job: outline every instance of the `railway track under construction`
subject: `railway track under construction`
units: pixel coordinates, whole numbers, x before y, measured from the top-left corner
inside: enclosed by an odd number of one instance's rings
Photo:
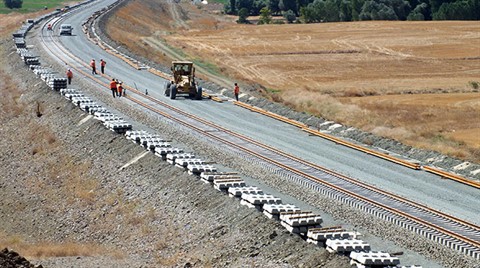
[[[244,158],[294,182],[315,190],[324,195],[337,200],[392,223],[408,229],[420,235],[463,253],[476,259],[480,259],[480,226],[473,224],[388,192],[369,185],[353,178],[345,176],[294,156],[245,136],[232,131],[196,116],[185,112],[163,101],[145,94],[131,87],[126,86],[129,92],[126,98],[142,107],[192,131],[200,138],[208,139],[214,144],[218,144]],[[76,66],[72,66],[77,72],[89,77],[103,86],[106,86],[106,79],[100,79],[92,76],[85,71],[86,64],[70,53],[52,33],[47,31],[45,26],[48,22],[43,25],[41,37],[45,48],[62,61],[66,63],[65,59],[77,62]],[[59,24],[61,18],[53,22]]]

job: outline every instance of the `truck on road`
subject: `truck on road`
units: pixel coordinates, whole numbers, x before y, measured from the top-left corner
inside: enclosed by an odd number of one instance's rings
[[[60,35],[72,35],[72,33],[73,27],[69,24],[61,24],[60,29]]]

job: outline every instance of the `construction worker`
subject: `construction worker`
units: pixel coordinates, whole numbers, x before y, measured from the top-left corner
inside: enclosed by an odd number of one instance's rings
[[[101,69],[101,73],[104,74],[105,67],[106,65],[106,63],[102,58],[100,63]]]
[[[92,69],[92,73],[93,75],[97,74],[96,69],[96,64],[94,59],[92,59],[92,62],[91,60],[90,65]]]
[[[122,82],[119,82],[117,86],[117,96],[120,97],[122,96],[123,91],[123,87]]]
[[[66,73],[67,79],[68,79],[68,83],[70,86],[73,76],[73,71],[72,73],[71,69],[68,69]]]
[[[117,91],[117,83],[115,79],[111,79],[113,80],[110,83],[110,88],[112,92],[113,97],[115,98]]]
[[[237,102],[238,100],[238,98],[240,89],[238,85],[237,84],[236,82],[234,85],[234,93],[236,100]]]

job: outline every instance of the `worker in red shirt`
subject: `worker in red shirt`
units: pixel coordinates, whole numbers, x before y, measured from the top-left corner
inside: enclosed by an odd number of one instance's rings
[[[101,69],[101,73],[104,74],[105,67],[106,65],[106,63],[102,58],[100,62]]]
[[[123,87],[122,82],[119,82],[117,85],[117,96],[120,97],[122,96],[123,91]]]
[[[94,59],[92,59],[91,63],[90,61],[90,66],[92,69],[92,73],[93,75],[97,74],[96,69],[96,64]]]
[[[73,76],[73,71],[72,73],[71,69],[68,69],[66,73],[67,79],[68,79],[68,83],[70,86]]]
[[[238,100],[238,98],[240,89],[238,85],[237,84],[236,82],[234,85],[234,93],[236,100],[237,102]]]
[[[111,79],[113,80],[110,83],[110,88],[112,92],[113,97],[115,98],[117,91],[117,83],[115,79]]]

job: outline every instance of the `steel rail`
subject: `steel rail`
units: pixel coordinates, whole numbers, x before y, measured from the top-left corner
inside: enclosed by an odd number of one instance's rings
[[[239,101],[235,101],[234,104],[244,108],[287,123],[296,126],[309,133],[345,146],[392,162],[401,165],[417,170],[421,170],[422,169],[433,174],[439,175],[443,178],[450,179],[475,188],[480,189],[480,182],[465,178],[456,174],[433,167],[427,166],[423,166],[417,163],[413,163],[409,161],[388,155],[388,154],[376,151],[335,137],[310,128],[306,124],[268,111]],[[138,69],[138,65],[133,63],[124,57],[113,52],[104,45],[105,42],[96,35],[95,39],[91,37],[89,33],[85,33],[90,41],[96,44],[108,53],[113,55],[123,60],[130,65]],[[172,80],[169,75],[155,69],[149,67],[148,71],[167,80]],[[223,102],[223,100],[219,98],[203,92],[203,95],[212,99],[218,102]],[[98,14],[92,21],[92,25],[102,14]]]
[[[299,170],[247,148],[241,146],[234,142],[221,138],[210,131],[206,131],[187,122],[160,110],[128,95],[127,99],[164,116],[170,119],[180,123],[205,135],[220,141],[250,154],[271,163],[316,182],[330,187],[359,199],[400,215],[446,234],[476,247],[480,247],[480,242],[458,234],[454,232],[394,208],[385,205],[379,202],[337,186],[328,182],[319,179],[305,172]],[[302,164],[321,170],[321,171],[352,183],[359,186],[395,199],[416,207],[425,209],[430,213],[436,214],[454,222],[468,226],[478,233],[480,227],[462,220],[405,199],[382,190],[367,185],[314,164],[307,162],[276,149],[259,143],[251,139],[223,128],[200,118],[184,112],[174,107],[135,90],[129,86],[129,90],[140,96],[163,106],[167,108],[211,127],[214,127],[228,134],[244,140],[258,146]],[[63,51],[62,46],[57,44],[57,42],[51,37],[56,46]],[[83,73],[88,77],[93,78],[92,76],[87,74],[80,69],[74,68]],[[93,79],[102,85],[106,85],[98,79]],[[46,41],[42,33],[42,41]],[[55,53],[47,46],[54,55]],[[62,59],[57,54],[57,58]],[[78,61],[78,57],[73,59]],[[86,65],[81,61],[81,65]]]
[[[130,96],[126,96],[132,101],[171,120],[175,121],[206,136],[241,150],[261,159],[276,165],[294,173],[310,179],[315,182],[323,184],[340,192],[345,193],[361,200],[377,206],[427,226],[433,228],[476,247],[480,247],[480,242],[456,233],[445,228],[432,223],[425,220],[402,211],[398,209],[387,206],[379,202],[345,189],[333,184],[317,178],[307,173],[265,156],[253,150],[247,148],[236,143],[222,138],[218,136],[218,132],[206,131],[200,128],[180,119],[176,116],[169,114]],[[214,127],[231,135],[234,135],[244,140],[255,144],[264,148],[280,154],[291,159],[321,170],[332,175],[336,176],[354,183],[369,190],[376,191],[390,197],[392,197],[411,206],[415,206],[431,213],[438,214],[448,219],[467,226],[478,232],[480,238],[480,227],[465,221],[408,200],[379,189],[367,185],[347,177],[311,163],[306,162],[282,152],[274,148],[269,147],[236,133],[226,130],[211,123],[207,126]],[[153,98],[149,96],[142,96],[157,104],[161,104]],[[202,119],[189,114],[184,115],[196,120],[203,121]],[[172,109],[178,112],[185,113],[180,110]]]

